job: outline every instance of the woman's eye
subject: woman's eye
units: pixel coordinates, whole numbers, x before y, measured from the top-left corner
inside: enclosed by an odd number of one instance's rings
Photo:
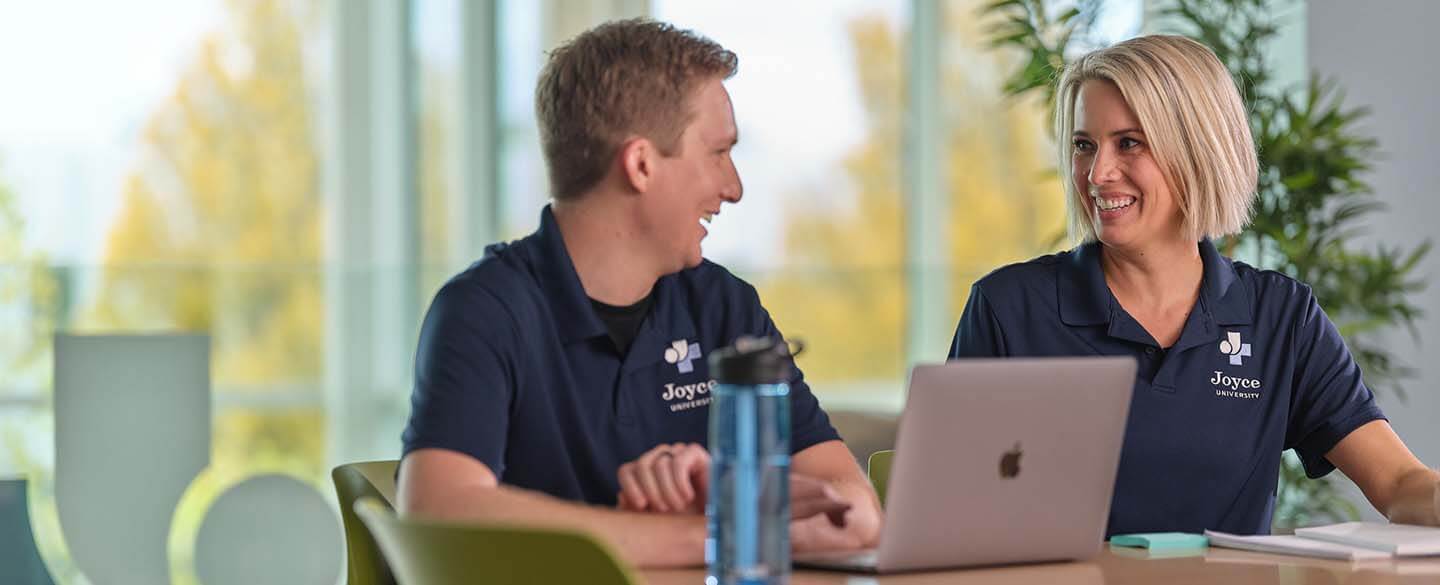
[[[1119,145],[1122,150],[1129,150],[1137,147],[1141,145],[1139,141],[1128,137],[1124,137],[1119,141]]]
[[[1087,140],[1078,139],[1073,142],[1074,151],[1082,153],[1088,153],[1094,150],[1094,145]]]

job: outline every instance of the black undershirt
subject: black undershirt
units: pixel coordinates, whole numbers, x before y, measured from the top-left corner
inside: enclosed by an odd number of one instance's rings
[[[605,325],[611,338],[620,354],[625,355],[635,339],[654,302],[654,291],[633,305],[621,307],[610,305],[591,299],[591,303],[600,319]]]

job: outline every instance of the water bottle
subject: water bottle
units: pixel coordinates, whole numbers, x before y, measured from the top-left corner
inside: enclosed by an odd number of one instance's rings
[[[733,345],[710,354],[710,372],[718,383],[713,389],[709,417],[710,487],[706,510],[708,531],[706,545],[707,585],[783,584],[788,581],[791,566],[789,536],[790,508],[789,486],[790,446],[789,380],[794,376],[793,353],[782,339],[742,337]]]

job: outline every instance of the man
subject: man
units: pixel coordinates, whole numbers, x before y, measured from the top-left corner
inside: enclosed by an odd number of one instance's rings
[[[609,541],[631,564],[648,567],[697,565],[702,562],[709,460],[704,446],[712,381],[704,356],[744,335],[780,336],[752,287],[700,255],[708,221],[743,194],[730,154],[738,135],[724,81],[736,72],[737,56],[706,38],[649,20],[611,22],[586,32],[551,54],[536,90],[536,108],[554,202],[542,212],[539,231],[519,241],[491,246],[483,259],[448,282],[437,295],[423,325],[416,360],[416,380],[399,479],[400,512],[434,518],[512,522],[587,530]],[[873,491],[801,377],[792,383],[792,544],[798,551],[873,546],[879,533],[879,505]]]

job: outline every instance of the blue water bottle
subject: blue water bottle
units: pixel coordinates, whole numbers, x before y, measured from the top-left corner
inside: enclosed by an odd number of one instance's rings
[[[710,354],[710,372],[718,383],[712,390],[709,425],[709,450],[712,461],[707,509],[708,535],[706,545],[707,585],[782,584],[788,582],[790,567],[789,523],[790,519],[789,481],[790,445],[789,381],[794,377],[793,353],[782,339],[742,337],[733,345]]]

